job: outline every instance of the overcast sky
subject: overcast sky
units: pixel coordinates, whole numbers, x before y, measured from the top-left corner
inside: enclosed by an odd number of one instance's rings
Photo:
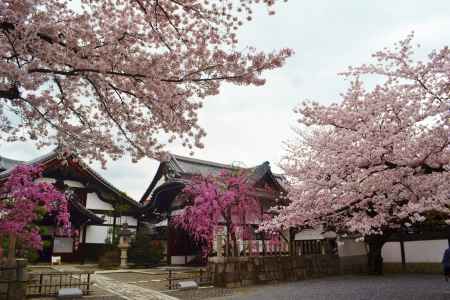
[[[359,0],[336,1],[330,0],[291,0],[278,4],[275,16],[268,17],[265,10],[257,11],[253,21],[242,27],[240,38],[242,47],[253,46],[260,50],[270,51],[286,47],[294,49],[295,54],[283,68],[265,74],[268,83],[262,87],[245,87],[226,84],[222,86],[220,95],[209,98],[200,114],[200,123],[206,130],[208,134],[204,141],[206,148],[195,152],[195,157],[225,163],[241,163],[248,167],[269,161],[275,171],[280,171],[277,165],[283,154],[283,142],[293,136],[291,128],[295,123],[295,116],[291,110],[301,101],[307,99],[328,103],[339,101],[339,95],[346,87],[346,82],[336,74],[349,66],[369,62],[371,54],[405,37],[410,31],[415,31],[415,42],[421,44],[421,55],[450,44],[450,0],[363,1]],[[97,165],[93,165],[105,178],[138,201],[153,177],[158,165],[156,161],[145,159],[134,164],[126,157],[119,161],[109,163],[105,171]],[[0,144],[0,155],[15,159],[29,160],[47,151],[37,151],[30,143]],[[170,152],[188,156],[188,151],[174,145],[167,148]]]

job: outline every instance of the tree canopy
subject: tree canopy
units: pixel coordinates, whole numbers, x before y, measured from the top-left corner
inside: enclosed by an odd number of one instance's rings
[[[68,202],[64,194],[59,191],[51,184],[37,181],[41,176],[42,169],[38,166],[18,165],[11,173],[7,180],[0,185],[0,238],[3,240],[9,239],[10,246],[8,256],[14,257],[15,243],[17,241],[29,248],[38,249],[42,249],[42,242],[38,226],[35,222],[47,214],[54,215],[57,229],[56,234],[65,235],[71,234],[70,215],[69,213]]]
[[[114,159],[128,152],[135,161],[144,156],[159,158],[165,144],[177,140],[190,149],[203,146],[201,140],[206,133],[198,124],[197,113],[206,97],[219,93],[219,87],[224,81],[240,85],[263,85],[262,71],[280,67],[293,52],[288,48],[270,53],[257,52],[254,48],[237,49],[239,27],[252,19],[252,9],[258,5],[265,5],[272,14],[273,5],[281,0],[202,1],[198,0],[81,0],[77,1],[59,0],[3,0],[0,4],[0,141],[33,140],[39,146],[62,145],[84,157],[105,161],[108,156]]]
[[[306,227],[321,224],[331,225],[338,231],[365,237],[369,240],[375,236],[382,236],[403,226],[418,224],[431,218],[438,222],[449,222],[450,188],[449,110],[450,106],[450,50],[446,47],[431,52],[426,61],[415,61],[412,35],[398,43],[394,49],[385,49],[374,54],[375,63],[351,68],[342,74],[350,81],[350,87],[342,96],[342,102],[325,106],[307,100],[296,109],[298,117],[297,139],[286,143],[287,153],[282,165],[290,184],[288,196],[292,202],[286,207],[280,209],[277,217],[266,224],[268,228],[282,226]]]

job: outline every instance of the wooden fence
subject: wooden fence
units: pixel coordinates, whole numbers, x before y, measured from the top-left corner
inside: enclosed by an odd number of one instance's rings
[[[84,271],[62,272],[54,271],[56,272],[34,273],[30,273],[26,292],[27,296],[56,296],[60,288],[79,288],[85,296],[90,293],[91,285],[91,275],[93,272]]]

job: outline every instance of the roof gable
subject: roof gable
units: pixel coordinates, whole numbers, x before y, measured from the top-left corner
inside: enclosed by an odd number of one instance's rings
[[[84,163],[74,154],[69,154],[56,149],[49,153],[27,162],[23,162],[17,161],[18,163],[7,169],[0,172],[0,180],[5,179],[9,176],[14,167],[19,164],[24,164],[28,165],[37,164],[42,165],[44,169],[44,174],[49,169],[56,166],[63,165],[67,168],[72,169],[83,174],[85,176],[91,181],[101,186],[125,202],[133,207],[138,208],[139,204],[134,200],[123,192],[116,188],[104,178],[90,167]]]
[[[156,174],[140,201],[143,204],[149,200],[154,190],[158,189],[157,184],[163,176],[174,179],[175,178],[185,178],[194,175],[200,175],[204,176],[213,175],[213,176],[217,175],[224,170],[230,170],[230,171],[242,169],[248,170],[250,180],[256,184],[257,182],[265,181],[262,185],[268,185],[283,192],[284,188],[282,182],[285,179],[280,175],[276,175],[271,172],[270,163],[267,161],[253,168],[245,168],[235,165],[219,163],[171,154],[169,154],[169,160],[160,163]]]

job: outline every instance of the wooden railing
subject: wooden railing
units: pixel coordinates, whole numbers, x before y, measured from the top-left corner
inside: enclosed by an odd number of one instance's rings
[[[27,296],[52,296],[57,295],[59,289],[64,288],[79,288],[85,296],[90,293],[91,285],[91,275],[93,272],[84,271],[62,272],[56,272],[34,273],[29,273],[29,280],[27,286]]]
[[[175,270],[168,268],[167,271],[168,271],[167,275],[168,289],[171,290],[175,289],[178,282],[187,280],[191,280],[195,281],[199,285],[205,285],[210,284],[211,280],[208,273],[203,269],[181,270]]]

